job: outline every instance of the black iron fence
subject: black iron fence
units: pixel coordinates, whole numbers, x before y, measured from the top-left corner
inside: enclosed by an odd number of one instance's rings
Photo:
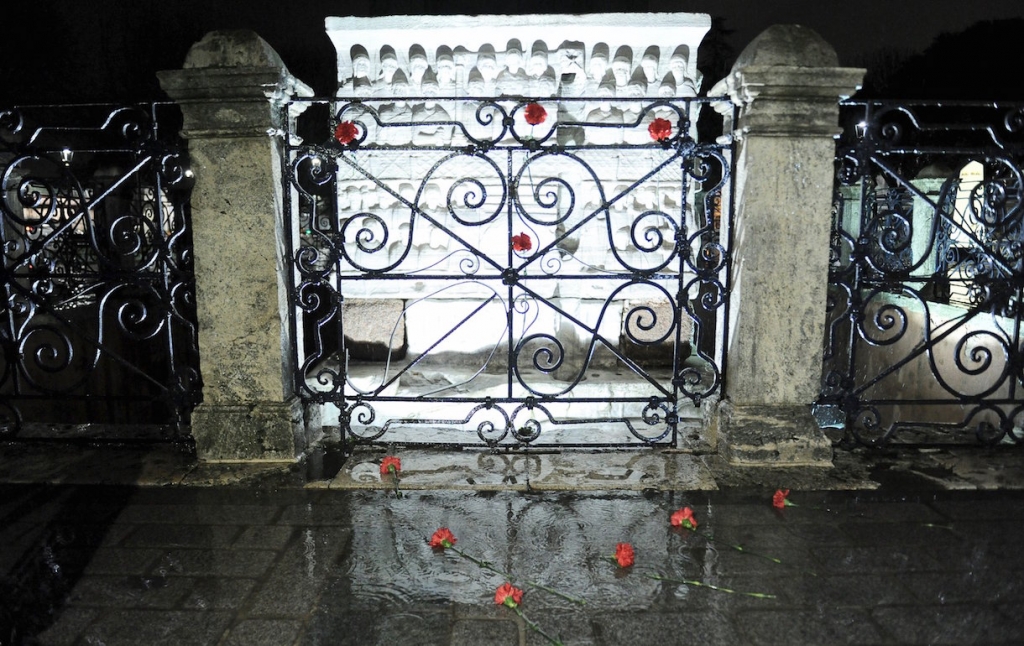
[[[0,111],[0,247],[4,256],[0,284],[0,437],[35,437],[33,427],[45,428],[44,436],[64,433],[121,439],[179,439],[200,393],[188,200],[192,183],[183,144],[177,138],[181,116],[174,105],[152,104],[122,107],[105,105],[27,106]]]
[[[829,317],[823,387],[818,409],[820,416],[845,427],[845,440],[867,444],[959,442],[976,439],[985,443],[1024,442],[1024,359],[1021,330],[1024,281],[1024,194],[1024,106],[1010,104],[846,102],[842,108],[844,130],[837,149]]]
[[[697,141],[698,119],[714,123],[713,99],[425,98],[296,100],[281,109],[300,114],[295,132],[285,132],[284,172],[292,254],[291,311],[296,340],[295,388],[306,401],[324,403],[327,423],[338,423],[345,441],[504,445],[512,444],[609,445],[674,443],[685,418],[699,418],[699,404],[722,388],[727,308],[732,149],[728,140]]]

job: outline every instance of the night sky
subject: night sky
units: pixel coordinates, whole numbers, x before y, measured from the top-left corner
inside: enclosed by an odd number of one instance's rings
[[[0,103],[148,100],[164,98],[152,74],[159,69],[180,68],[189,46],[209,30],[247,28],[255,30],[275,47],[294,74],[314,87],[318,94],[330,94],[334,88],[334,51],[324,31],[324,17],[334,15],[611,12],[620,10],[662,12],[704,12],[724,19],[724,28],[734,31],[725,38],[736,54],[763,29],[774,23],[798,23],[815,29],[836,48],[842,65],[863,65],[883,47],[911,54],[926,49],[941,32],[958,32],[979,21],[1024,17],[1024,2],[1018,0],[872,0],[865,2],[837,2],[828,0],[565,0],[557,4],[546,0],[511,1],[479,11],[487,5],[466,0],[308,0],[270,3],[257,0],[64,0],[21,1],[4,9],[0,42]],[[983,64],[991,59],[984,50],[972,50],[964,55]]]

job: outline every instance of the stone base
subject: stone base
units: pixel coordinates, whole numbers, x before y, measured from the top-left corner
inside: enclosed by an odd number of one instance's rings
[[[802,466],[832,467],[832,444],[813,418],[809,406],[738,406],[729,401],[721,401],[717,410],[717,432],[720,454],[731,465],[769,467]]]
[[[203,460],[295,460],[298,446],[305,443],[305,416],[301,402],[297,397],[285,402],[259,402],[241,405],[200,404],[191,414],[192,433],[196,443],[198,457]]]

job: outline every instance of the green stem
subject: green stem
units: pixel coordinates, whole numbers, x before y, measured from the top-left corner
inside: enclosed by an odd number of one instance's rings
[[[500,575],[510,582],[514,582],[515,578],[509,573],[497,569],[488,562],[477,558],[453,546],[450,549],[462,557],[471,561],[479,567]],[[585,599],[576,598],[543,585],[527,580],[526,585],[543,591],[580,605],[586,605]]]
[[[764,593],[739,591],[724,587],[693,580],[676,579],[664,577],[657,575],[646,575],[650,578],[663,582],[684,584],[697,587],[703,587],[722,592],[733,594],[739,594],[752,597],[766,599],[775,599],[776,595]]]
[[[535,623],[526,617],[517,605],[513,609],[516,613],[526,624],[530,628],[545,638],[550,642],[556,646],[564,646],[563,642],[558,638],[551,636],[544,631]]]

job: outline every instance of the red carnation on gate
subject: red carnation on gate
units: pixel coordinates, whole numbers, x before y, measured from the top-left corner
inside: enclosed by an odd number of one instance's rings
[[[621,568],[631,567],[634,563],[635,555],[633,547],[628,543],[618,543],[616,546],[615,560]]]
[[[693,514],[693,510],[689,507],[685,507],[674,512],[671,516],[671,525],[678,526],[691,530],[695,530],[698,524],[697,520]]]
[[[535,126],[545,121],[547,113],[544,107],[539,104],[534,102],[526,105],[524,112],[525,121],[532,126]]]
[[[495,604],[502,605],[512,608],[516,608],[521,602],[523,594],[522,590],[514,587],[510,583],[506,582],[497,589],[495,596]]]
[[[435,531],[430,540],[429,545],[432,548],[439,548],[441,549],[452,548],[457,541],[456,537],[452,533],[448,528],[442,527]]]
[[[532,241],[529,235],[522,231],[520,234],[512,236],[512,249],[518,252],[529,251],[532,247]]]
[[[795,506],[788,498],[790,491],[789,489],[781,490],[783,489],[778,489],[774,494],[772,504],[777,509],[783,509],[788,506]]]
[[[651,137],[656,141],[660,142],[668,139],[672,134],[672,123],[666,119],[658,117],[654,119],[649,125],[648,129]]]
[[[358,136],[358,129],[351,121],[342,121],[336,126],[334,133],[334,137],[341,145],[346,145],[352,142]]]
[[[381,475],[386,475],[390,473],[397,475],[401,468],[401,463],[400,458],[393,456],[386,456],[382,461],[380,468]]]

